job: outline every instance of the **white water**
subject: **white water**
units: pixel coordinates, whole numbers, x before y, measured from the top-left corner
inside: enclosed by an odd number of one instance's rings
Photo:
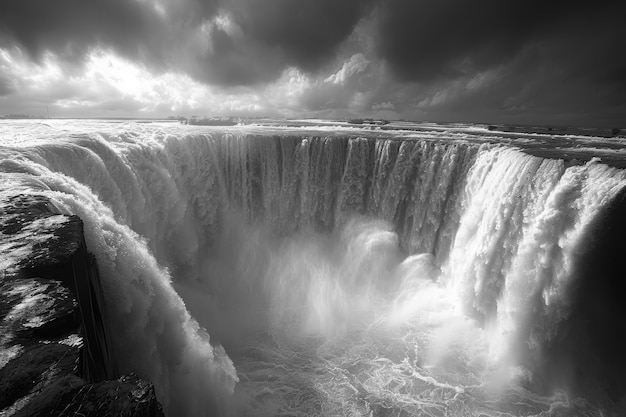
[[[22,192],[46,194],[64,211],[78,214],[85,221],[87,245],[98,257],[117,358],[123,371],[133,371],[155,383],[159,398],[170,416],[187,415],[417,415],[600,415],[594,407],[567,395],[565,386],[553,386],[553,394],[533,394],[527,361],[534,348],[549,340],[567,315],[573,260],[592,219],[626,183],[625,173],[595,162],[565,169],[564,162],[533,157],[505,147],[440,141],[311,137],[253,134],[187,131],[182,127],[76,123],[59,126],[3,126],[0,165],[3,195]]]

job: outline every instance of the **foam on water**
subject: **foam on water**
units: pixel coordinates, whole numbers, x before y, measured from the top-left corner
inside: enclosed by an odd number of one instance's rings
[[[534,157],[510,148],[467,140],[477,132],[467,127],[429,128],[428,140],[398,139],[385,135],[356,136],[351,128],[330,137],[272,127],[205,129],[167,125],[60,122],[49,126],[18,125],[1,133],[6,143],[0,147],[0,168],[3,193],[45,194],[64,212],[77,214],[84,220],[87,246],[98,256],[116,356],[123,371],[134,371],[153,382],[168,415],[525,415],[602,415],[602,409],[576,397],[567,384],[540,384],[533,365],[570,314],[573,289],[581,279],[573,266],[588,237],[589,226],[626,184],[626,174],[595,161],[567,168],[565,162]]]

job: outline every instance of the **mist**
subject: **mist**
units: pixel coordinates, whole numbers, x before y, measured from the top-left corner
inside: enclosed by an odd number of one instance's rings
[[[618,340],[607,335],[572,352],[567,346],[593,330],[584,323],[611,330],[607,315],[620,314],[617,298],[606,296],[620,269],[600,254],[616,236],[605,231],[624,224],[618,221],[626,174],[593,158],[579,165],[532,155],[501,145],[345,135],[336,137],[225,132],[199,133],[137,125],[107,126],[78,125],[43,134],[36,129],[2,149],[1,176],[12,191],[46,195],[60,211],[81,216],[88,248],[95,253],[103,280],[106,316],[112,329],[113,351],[122,372],[134,372],[153,383],[168,415],[371,415],[402,413],[429,415],[570,413],[593,415],[617,409],[624,396],[611,387],[621,374],[609,365],[578,365],[585,357],[598,362],[607,351],[614,364],[624,364],[612,347]],[[609,303],[604,311],[592,307],[598,298]]]

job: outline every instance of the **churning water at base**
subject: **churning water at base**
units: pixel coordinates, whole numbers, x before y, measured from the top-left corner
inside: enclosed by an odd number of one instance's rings
[[[261,127],[230,128],[226,131],[185,126],[66,122],[48,126],[29,123],[3,124],[0,158],[1,199],[17,193],[46,194],[60,210],[77,214],[84,220],[87,243],[98,259],[117,358],[122,372],[134,371],[153,382],[168,415],[319,416],[606,416],[624,406],[626,364],[621,353],[626,319],[613,290],[621,274],[619,264],[608,239],[626,229],[623,219],[626,173],[594,160],[581,164],[530,156],[518,150],[453,133],[401,138],[388,134],[346,130],[340,133]]]
[[[279,251],[281,255],[267,272],[272,309],[278,317],[271,317],[273,325],[269,333],[248,339],[233,355],[240,379],[234,395],[244,407],[236,414],[245,415],[327,416],[331,415],[376,416],[451,416],[556,415],[578,409],[585,411],[585,404],[571,404],[563,392],[541,397],[522,387],[529,382],[521,370],[502,368],[490,361],[488,334],[456,309],[451,291],[436,280],[440,274],[430,255],[417,255],[400,261],[395,235],[379,223],[353,222],[348,224],[332,251],[327,250],[328,241],[312,244],[310,239],[290,243]]]

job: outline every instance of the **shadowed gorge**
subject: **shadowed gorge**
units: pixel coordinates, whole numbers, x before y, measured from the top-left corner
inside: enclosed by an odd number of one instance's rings
[[[135,372],[152,383],[167,415],[333,415],[518,416],[615,415],[624,408],[624,311],[617,293],[622,272],[619,241],[624,234],[626,171],[606,165],[579,147],[566,150],[567,138],[548,148],[549,138],[491,133],[471,126],[415,131],[268,125],[209,128],[163,124],[95,122],[60,122],[52,127],[25,122],[7,129],[0,150],[1,195],[26,194],[46,196],[64,213],[77,215],[84,221],[87,246],[96,254],[112,333],[113,354],[122,372]],[[572,143],[594,144],[583,135],[572,135]]]

